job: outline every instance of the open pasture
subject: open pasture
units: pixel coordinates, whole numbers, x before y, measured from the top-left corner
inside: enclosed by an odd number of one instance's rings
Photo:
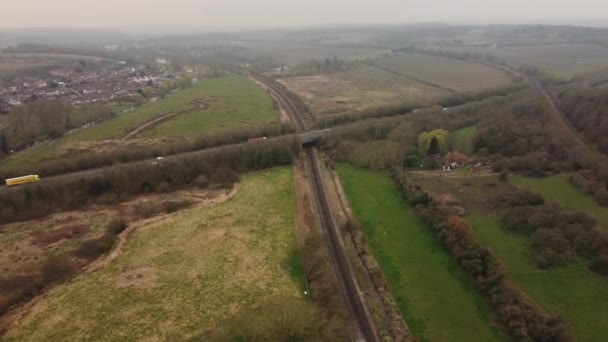
[[[158,125],[151,127],[152,132],[143,131],[142,135],[176,135],[200,133],[243,124],[254,123],[263,123],[278,119],[278,113],[273,107],[271,98],[265,91],[247,78],[240,76],[229,76],[221,78],[205,79],[197,83],[190,88],[178,92],[158,101],[145,104],[128,113],[124,114],[95,126],[78,132],[70,136],[69,140],[92,140],[115,139],[120,138],[148,122],[164,116],[177,115]]]
[[[188,135],[192,135],[229,128],[247,127],[252,125],[269,123],[278,121],[279,117],[277,109],[273,106],[273,100],[266,91],[255,83],[243,77],[237,76],[231,76],[223,78],[204,80],[197,86],[198,96],[203,102],[201,109],[176,116],[138,135],[144,137]]]
[[[390,290],[409,327],[415,335],[422,340],[436,341],[457,340],[499,341],[503,339],[492,325],[487,307],[476,291],[472,282],[452,259],[433,234],[411,211],[411,207],[388,176],[342,164],[337,169],[353,211],[360,221],[374,255],[380,264],[389,283]]]

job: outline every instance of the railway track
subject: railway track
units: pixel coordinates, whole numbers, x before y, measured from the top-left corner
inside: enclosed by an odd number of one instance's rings
[[[343,301],[350,316],[358,341],[381,341],[362,294],[359,288],[342,240],[340,231],[331,209],[321,174],[317,149],[311,145],[304,148],[305,163],[310,175],[312,189],[320,224],[326,238],[334,272],[338,281]],[[264,84],[276,100],[288,113],[296,125],[299,132],[308,132],[308,126],[297,107],[290,98],[283,94],[282,90],[266,78],[256,75],[250,76]]]

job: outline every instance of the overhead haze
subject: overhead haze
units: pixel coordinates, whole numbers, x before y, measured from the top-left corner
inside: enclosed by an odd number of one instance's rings
[[[608,12],[608,1],[596,0],[563,1],[547,0],[374,0],[258,0],[254,1],[242,0],[108,0],[101,1],[65,0],[42,1],[37,0],[0,0],[2,10],[0,14],[0,27],[9,28],[42,27],[185,27],[212,28],[263,28],[277,26],[313,25],[333,23],[402,23],[425,22],[492,22],[515,23],[519,22],[570,23],[586,19],[605,19],[597,17]]]

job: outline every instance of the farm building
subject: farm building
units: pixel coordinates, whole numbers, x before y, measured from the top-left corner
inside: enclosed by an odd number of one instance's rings
[[[457,167],[466,165],[470,163],[470,159],[465,155],[459,152],[455,151],[456,152],[449,152],[444,158],[444,165],[452,166],[453,167]]]

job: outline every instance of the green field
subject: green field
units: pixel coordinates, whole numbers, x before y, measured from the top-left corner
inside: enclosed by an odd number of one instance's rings
[[[108,103],[110,104],[89,107],[75,108],[71,113],[70,111],[68,121],[69,119],[70,126],[76,128],[88,123],[100,119],[98,114],[109,111],[111,113],[118,113],[126,109],[130,108],[133,104],[112,103]]]
[[[608,329],[608,280],[589,271],[585,263],[552,270],[540,270],[529,261],[532,251],[527,237],[504,230],[500,227],[499,216],[485,210],[484,200],[498,193],[516,190],[514,186],[504,182],[500,182],[497,175],[482,176],[474,175],[444,176],[440,173],[430,173],[412,172],[411,174],[424,189],[438,195],[451,193],[469,212],[469,217],[476,235],[492,252],[505,267],[516,285],[523,289],[525,293],[547,310],[558,314],[568,323],[575,333],[579,341],[603,341]],[[517,177],[510,175],[510,179],[517,183]],[[563,183],[557,187],[565,188]]]
[[[243,77],[226,77],[217,79],[203,80],[199,89],[199,96],[209,100],[210,109],[200,112],[195,112],[179,116],[157,126],[153,129],[140,135],[145,137],[190,134],[199,134],[205,131],[219,130],[225,128],[235,128],[258,124],[270,123],[278,120],[278,112],[273,106],[272,99],[264,89]]]
[[[572,328],[579,341],[604,341],[608,330],[608,280],[596,274],[589,271],[586,264],[581,264],[550,270],[541,270],[532,265],[529,261],[529,256],[531,252],[527,238],[505,231],[499,226],[497,218],[479,213],[474,213],[470,218],[477,236],[507,268],[513,281],[538,303],[542,305],[546,310],[559,314]]]
[[[32,165],[53,154],[56,150],[56,145],[48,142],[44,142],[36,145],[24,151],[12,155],[5,159],[0,161],[0,170],[4,171],[4,172],[8,171],[15,170]]]
[[[472,153],[472,142],[477,130],[476,126],[470,126],[449,133],[448,139],[448,143],[451,148],[456,151],[466,154]]]
[[[338,165],[338,171],[353,210],[362,223],[373,253],[383,269],[388,280],[391,292],[412,332],[423,341],[486,341],[503,340],[496,329],[492,327],[487,307],[476,291],[471,281],[451,258],[426,226],[411,213],[411,208],[389,177],[345,165]]]
[[[554,77],[565,79],[569,79],[575,76],[594,72],[602,69],[608,66],[608,48],[590,44],[544,44],[542,45],[507,46],[492,48],[473,46],[451,47],[441,47],[440,50],[445,50],[462,53],[462,52],[475,53],[482,55],[490,55],[494,57],[496,61],[500,62],[504,61],[513,66],[530,65],[538,68]]]
[[[505,73],[497,69],[479,64],[451,58],[415,53],[409,53],[375,60],[375,64],[401,74],[406,75],[458,92],[477,92],[489,89],[493,89],[510,86],[512,82],[511,77]]]
[[[310,76],[293,77],[279,80],[284,85],[303,99],[314,114],[319,115],[358,111],[390,105],[406,104],[424,106],[431,104],[433,100],[448,94],[445,90],[422,83],[409,78],[392,73],[373,66],[361,65],[349,71]]]
[[[38,302],[30,313],[4,338],[8,341],[45,341],[78,340],[113,341],[148,341],[187,340],[249,312],[251,308],[271,300],[287,298],[303,303],[301,266],[293,266],[302,259],[292,257],[297,252],[295,207],[292,172],[290,168],[277,168],[243,176],[237,194],[226,202],[210,206],[197,207],[171,215],[155,222],[140,225],[129,238],[123,253],[106,266],[53,289]]]
[[[608,209],[599,205],[594,198],[569,183],[567,173],[544,178],[528,178],[514,175],[510,177],[511,182],[519,187],[542,195],[548,201],[554,202],[569,210],[586,212],[594,217],[602,228],[608,229]]]
[[[223,78],[204,79],[188,89],[183,90],[153,103],[147,103],[133,111],[110,120],[91,128],[80,131],[70,136],[69,140],[94,140],[119,138],[147,122],[159,117],[182,111],[188,112],[162,123],[151,130],[141,133],[146,136],[193,134],[230,127],[248,125],[254,123],[263,123],[278,120],[278,112],[273,108],[271,98],[263,89],[243,76],[228,76]],[[192,105],[193,100],[202,100],[210,107],[203,109]]]

